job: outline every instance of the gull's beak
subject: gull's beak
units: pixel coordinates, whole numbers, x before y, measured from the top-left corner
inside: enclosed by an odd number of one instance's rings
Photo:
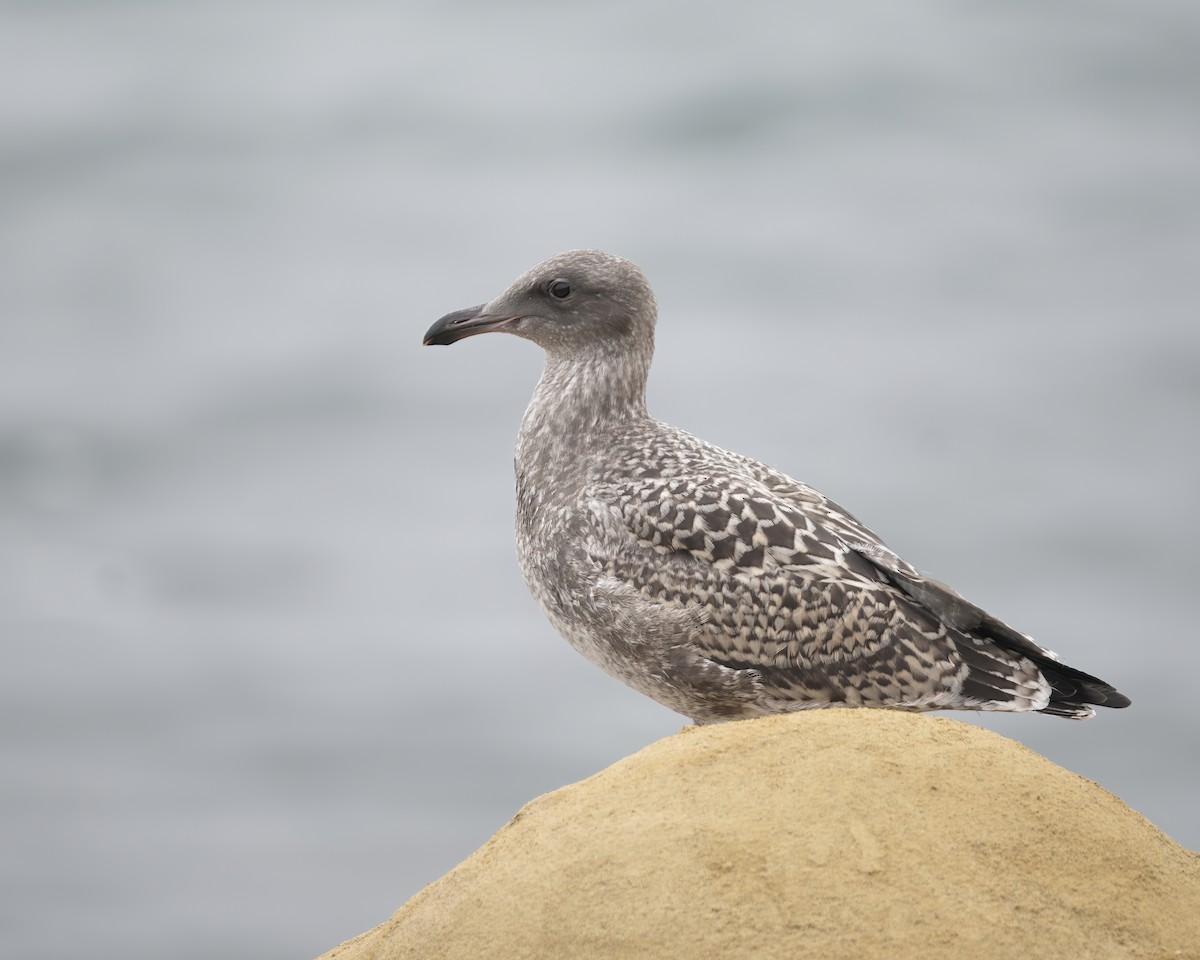
[[[481,304],[476,306],[453,312],[444,316],[432,325],[423,338],[423,345],[448,345],[465,338],[499,329],[518,318],[511,315],[501,315],[487,314],[483,312],[486,305]]]

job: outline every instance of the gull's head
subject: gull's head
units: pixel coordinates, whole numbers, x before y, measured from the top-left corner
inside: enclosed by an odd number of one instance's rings
[[[477,334],[495,331],[511,333],[539,344],[551,355],[569,357],[652,349],[656,307],[654,297],[641,269],[629,260],[599,251],[582,249],[560,253],[540,263],[513,282],[504,292],[487,303],[446,314],[425,333],[425,345],[446,345]]]

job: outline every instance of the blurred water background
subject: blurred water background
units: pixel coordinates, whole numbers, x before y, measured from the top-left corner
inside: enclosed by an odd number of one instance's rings
[[[658,416],[801,477],[847,505],[908,558],[1133,697],[1135,707],[1081,724],[1043,717],[973,717],[1114,791],[1183,843],[1200,848],[1195,557],[1200,399],[1200,9],[1190,0],[803,4],[547,3],[39,1],[0,3],[0,954],[11,958],[309,957],[369,927],[468,854],[534,795],[581,778],[679,728],[683,720],[601,675],[551,632],[523,588],[512,551],[511,444],[541,362],[533,345],[505,336],[423,351],[420,335],[442,313],[490,298],[539,258],[572,246],[606,247],[643,264],[662,308],[650,407]]]

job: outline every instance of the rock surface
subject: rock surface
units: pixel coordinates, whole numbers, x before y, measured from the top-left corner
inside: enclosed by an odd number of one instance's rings
[[[1065,958],[1200,957],[1200,856],[1181,847],[1112,794],[1004,737],[959,721],[889,711],[827,710],[685,729],[585,780],[533,800],[475,854],[407,902],[389,921],[327,952],[322,960],[405,958],[789,958],[935,958],[1044,956]]]

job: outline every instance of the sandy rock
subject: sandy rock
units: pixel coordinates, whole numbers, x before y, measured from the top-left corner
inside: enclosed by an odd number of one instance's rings
[[[1200,860],[1105,790],[1003,737],[956,720],[886,711],[828,710],[686,729],[585,780],[533,800],[475,854],[407,902],[390,920],[326,953],[322,960],[533,958],[865,958],[1165,958],[1200,958]]]

